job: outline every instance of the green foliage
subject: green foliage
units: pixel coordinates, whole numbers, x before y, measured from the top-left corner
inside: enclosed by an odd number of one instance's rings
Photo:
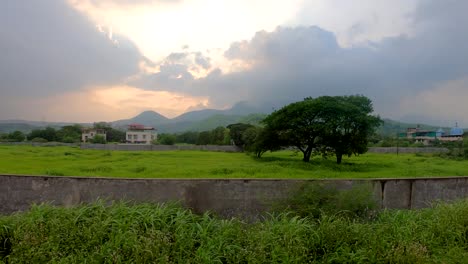
[[[176,136],[171,134],[163,134],[165,133],[158,135],[157,143],[163,145],[174,145],[176,141]]]
[[[265,152],[270,151],[276,151],[281,149],[281,145],[282,140],[277,133],[270,129],[258,127],[248,128],[244,133],[243,138],[245,142],[244,150],[249,153],[254,153],[257,158],[260,158]]]
[[[243,147],[247,144],[246,143],[243,136],[246,131],[251,128],[254,128],[254,126],[250,124],[240,123],[234,123],[236,124],[231,124],[226,127],[229,129],[229,133],[230,137],[233,141],[233,142],[236,146]]]
[[[196,144],[198,139],[199,133],[200,132],[189,131],[184,132],[179,134],[176,134],[176,141],[177,143]]]
[[[80,125],[76,124],[75,125],[65,126],[58,130],[56,134],[57,134],[57,140],[61,142],[68,143],[76,143],[81,141],[81,138],[82,128]]]
[[[125,142],[126,140],[126,133],[123,131],[113,128],[110,123],[102,122],[98,122],[93,124],[94,129],[100,129],[105,131],[106,133],[106,138],[107,142]]]
[[[57,132],[54,128],[50,127],[46,127],[45,129],[37,129],[33,130],[29,133],[27,137],[29,141],[30,140],[36,138],[41,138],[45,139],[50,142],[57,141],[58,139]]]
[[[225,144],[226,132],[226,128],[219,126],[210,132],[211,136],[210,144],[217,145],[223,145]],[[228,132],[227,130],[228,134],[227,136],[229,136],[229,130]],[[229,144],[228,142],[227,144]]]
[[[202,131],[204,132],[200,132],[197,141],[196,145],[206,145],[210,144],[211,140],[211,135],[210,131]]]
[[[415,211],[383,211],[374,218],[363,221],[359,218],[344,217],[340,214],[322,214],[316,219],[300,217],[290,213],[284,213],[268,216],[262,221],[248,224],[236,219],[222,220],[209,214],[197,215],[176,205],[138,204],[115,202],[108,205],[102,201],[70,208],[61,208],[48,205],[34,205],[29,211],[8,216],[0,216],[0,260],[9,263],[226,263],[461,263],[468,258],[467,238],[468,214],[468,199],[452,204],[439,204],[432,208]]]
[[[270,141],[270,145],[275,144],[281,147],[285,147],[294,146],[303,153],[303,161],[308,162],[314,152],[320,153],[325,156],[332,153],[336,155],[337,163],[340,164],[343,155],[361,154],[367,151],[367,147],[370,137],[374,134],[374,130],[381,122],[380,118],[371,115],[373,109],[371,101],[366,97],[357,95],[355,96],[324,96],[316,98],[307,98],[301,101],[290,104],[271,114],[264,119],[265,126],[265,130],[271,132],[267,135],[276,134],[277,136],[272,137],[275,141]]]
[[[100,135],[95,135],[91,140],[90,138],[90,142],[96,144],[106,144],[106,138],[105,140],[104,136]]]
[[[362,154],[366,152],[369,139],[373,134],[375,129],[382,123],[380,117],[372,116],[373,108],[371,100],[364,96],[324,96],[316,99],[318,102],[320,110],[317,116],[322,119],[323,123],[319,125],[319,132],[321,139],[321,152],[326,154],[331,153],[335,153],[337,160],[340,165],[343,155],[351,156],[353,154]]]
[[[203,131],[199,133],[198,132],[198,137],[196,141],[196,145],[230,145],[231,137],[230,139],[229,132],[230,134],[229,129],[222,127],[218,127],[210,131]]]
[[[291,211],[300,216],[305,217],[319,218],[325,215],[334,215],[339,214],[342,216],[353,218],[367,218],[373,214],[378,207],[375,198],[373,194],[371,186],[365,185],[355,186],[348,190],[339,190],[335,187],[325,186],[319,183],[312,182],[301,186],[296,190],[294,192],[286,204],[280,205],[280,207]]]
[[[320,136],[319,126],[322,122],[321,118],[316,115],[320,110],[316,100],[310,99],[305,99],[305,100],[289,104],[267,116],[263,121],[266,126],[265,130],[270,132],[265,135],[270,135],[277,134],[277,136],[270,137],[278,140],[272,140],[270,144],[274,144],[285,147],[294,146],[303,153],[303,161],[309,162],[313,150],[317,148],[318,140]]]
[[[8,142],[21,142],[25,140],[26,138],[26,137],[23,132],[19,131],[15,131],[7,134],[4,134],[0,135],[0,143],[1,141]]]

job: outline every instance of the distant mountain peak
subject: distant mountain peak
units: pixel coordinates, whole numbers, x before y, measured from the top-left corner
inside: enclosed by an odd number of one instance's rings
[[[132,118],[132,119],[139,118],[155,118],[169,120],[168,118],[156,112],[151,110],[146,110],[148,111],[145,111]]]

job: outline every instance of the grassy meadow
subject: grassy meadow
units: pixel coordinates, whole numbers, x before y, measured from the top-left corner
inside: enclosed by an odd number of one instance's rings
[[[408,154],[380,154],[368,153],[359,156],[345,157],[341,165],[335,164],[334,156],[326,160],[316,156],[308,163],[301,162],[301,153],[286,151],[267,153],[260,159],[241,153],[232,153],[197,151],[177,151],[145,152],[82,150],[77,147],[49,147],[13,146],[1,145],[0,150],[0,173],[7,174],[49,175],[62,176],[91,176],[141,178],[361,178],[447,176],[468,176],[468,161],[445,159],[434,155]]]

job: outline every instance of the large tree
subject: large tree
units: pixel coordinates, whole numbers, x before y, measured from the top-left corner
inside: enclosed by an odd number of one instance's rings
[[[371,101],[366,97],[358,95],[354,96],[324,96],[316,98],[307,98],[301,101],[290,104],[271,114],[265,118],[264,122],[266,130],[277,135],[273,137],[278,144],[285,147],[294,146],[303,153],[303,161],[308,162],[313,152],[321,153],[325,155],[332,153],[336,155],[337,163],[341,163],[343,155],[359,154],[364,153],[367,149],[368,139],[375,129],[380,123],[380,118],[371,115],[373,109]]]
[[[267,116],[263,121],[266,130],[270,133],[276,133],[281,145],[286,146],[294,146],[303,153],[303,161],[308,162],[310,159],[312,153],[318,146],[320,135],[320,125],[322,122],[320,115],[320,109],[316,99],[306,98],[305,100],[289,104]]]
[[[373,109],[372,103],[370,99],[364,96],[358,95],[352,96],[324,96],[316,99],[320,106],[320,116],[323,122],[320,128],[321,146],[322,153],[326,154],[331,153],[335,154],[337,163],[341,163],[343,155],[351,156],[353,154],[361,154],[366,152],[369,140],[375,130],[382,122],[380,118],[372,115]]]

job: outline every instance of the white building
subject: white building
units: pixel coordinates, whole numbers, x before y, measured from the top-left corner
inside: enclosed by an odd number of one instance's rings
[[[87,128],[82,130],[82,139],[81,137],[82,142],[87,142],[90,140],[95,139],[93,138],[97,135],[101,136],[106,140],[107,140],[106,135],[106,131],[102,129]]]
[[[154,127],[145,127],[144,125],[138,124],[130,124],[126,133],[126,141],[127,143],[136,144],[151,144],[153,140],[157,140],[157,133]]]

